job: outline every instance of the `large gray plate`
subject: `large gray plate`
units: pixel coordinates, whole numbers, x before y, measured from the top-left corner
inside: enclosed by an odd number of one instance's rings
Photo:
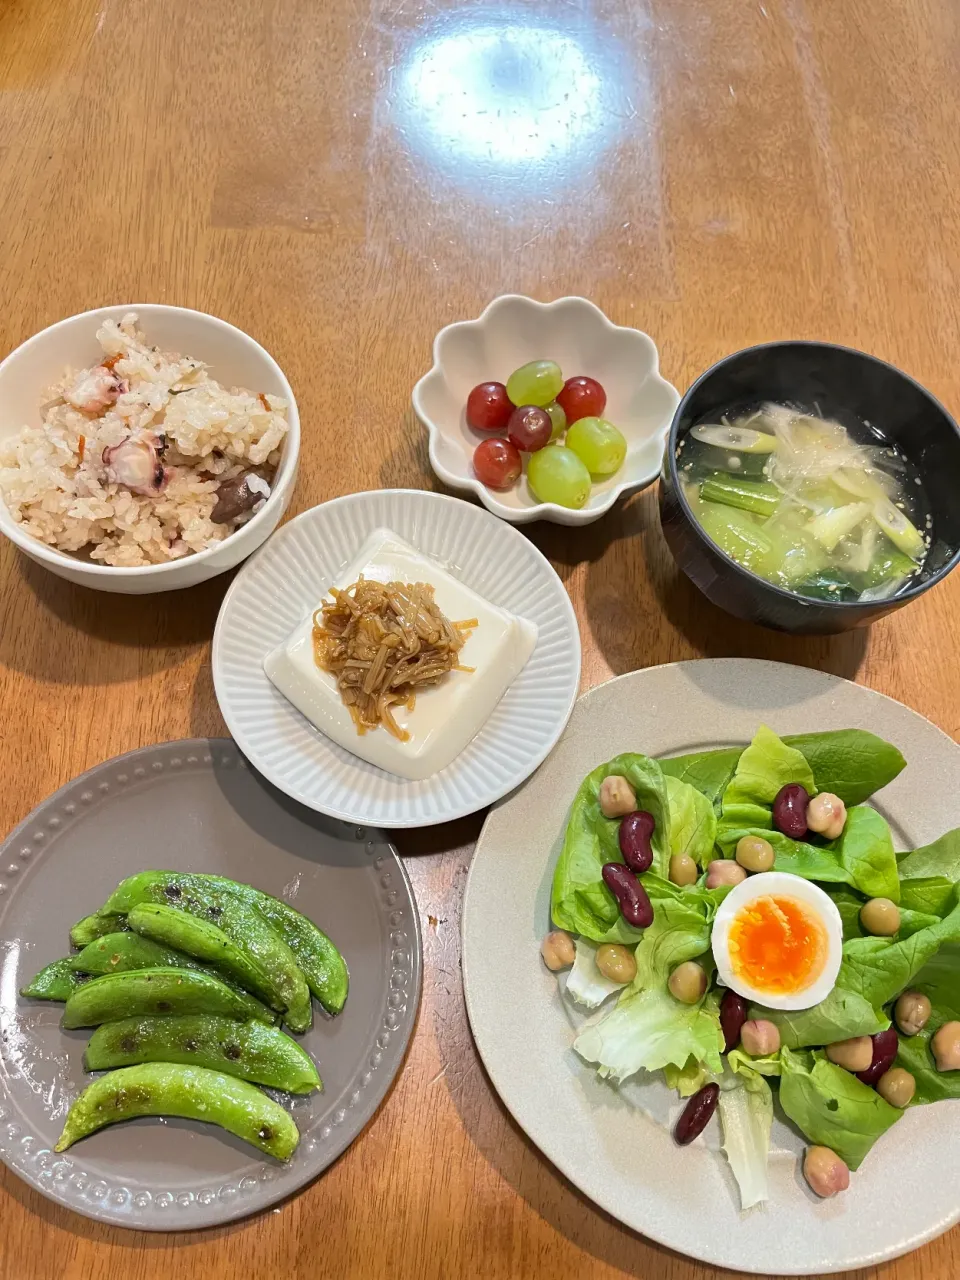
[[[817,671],[760,661],[720,658],[635,671],[584,694],[556,748],[532,779],[489,814],[471,867],[463,908],[463,979],[470,1023],[483,1061],[499,1094],[524,1131],[577,1187],[620,1221],[669,1247],[716,1265],[771,1275],[820,1273],[872,1266],[916,1247],[949,1227],[960,1215],[956,1170],[960,1165],[960,1104],[951,1101],[913,1109],[877,1144],[842,1196],[819,1202],[807,1188],[797,1166],[804,1141],[781,1117],[774,1121],[768,1203],[742,1214],[715,1123],[690,1147],[678,1148],[670,1133],[680,1108],[658,1075],[611,1088],[571,1050],[574,1033],[554,978],[539,960],[539,942],[549,927],[550,886],[570,804],[581,779],[598,764],[625,750],[674,755],[750,740],[761,721],[783,734],[850,727],[870,729],[898,745],[909,765],[876,799],[876,807],[890,820],[899,849],[915,848],[960,824],[960,750],[947,736],[913,711],[877,693]]]
[[[144,748],[99,765],[46,799],[0,847],[0,1027],[0,1158],[40,1192],[87,1216],[127,1227],[176,1231],[219,1224],[262,1209],[301,1188],[330,1164],[354,1139],[378,1107],[399,1068],[415,1022],[421,986],[421,944],[417,911],[408,878],[393,848],[381,834],[320,817],[277,792],[249,767],[231,740],[192,739]],[[61,1005],[22,1000],[16,992],[39,968],[69,951],[68,928],[78,917],[96,909],[123,877],[151,867],[215,873],[244,881],[288,901],[330,933],[346,957],[351,980],[348,1002],[337,1019],[326,1018],[315,1002],[315,1027],[300,1041],[318,1064],[325,1091],[291,1104],[303,1138],[292,1160],[283,1166],[212,1126],[177,1120],[145,1119],[106,1129],[58,1156],[53,1150],[70,1103],[86,1083],[81,1060],[88,1032],[60,1030]]]

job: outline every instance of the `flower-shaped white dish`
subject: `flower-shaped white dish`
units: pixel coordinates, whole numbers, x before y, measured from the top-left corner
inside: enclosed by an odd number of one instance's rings
[[[412,395],[414,409],[430,434],[429,453],[432,468],[444,483],[457,490],[475,493],[490,512],[515,524],[541,519],[569,525],[589,524],[607,512],[621,495],[648,486],[659,474],[668,430],[680,398],[675,388],[659,374],[657,345],[643,332],[613,324],[598,307],[583,297],[567,297],[545,304],[521,295],[504,295],[492,301],[477,319],[448,325],[434,338],[434,366],[417,382]],[[505,381],[513,370],[530,360],[543,358],[558,362],[566,378],[585,374],[598,380],[608,393],[605,416],[623,432],[628,444],[627,457],[617,474],[595,482],[586,505],[579,511],[535,500],[524,475],[510,491],[493,491],[481,483],[473,473],[472,458],[476,445],[492,433],[475,431],[466,424],[465,407],[469,391],[481,381]]]

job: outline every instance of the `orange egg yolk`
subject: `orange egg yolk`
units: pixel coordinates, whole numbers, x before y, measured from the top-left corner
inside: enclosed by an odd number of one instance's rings
[[[824,966],[827,947],[825,930],[816,915],[803,903],[794,898],[772,895],[755,899],[743,908],[734,918],[729,933],[728,946],[733,973],[756,990],[779,994],[790,994],[807,988],[818,977]]]

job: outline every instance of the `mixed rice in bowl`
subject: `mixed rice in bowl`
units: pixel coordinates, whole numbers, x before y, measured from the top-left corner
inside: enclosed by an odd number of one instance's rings
[[[169,563],[216,546],[259,511],[269,497],[288,426],[288,402],[280,396],[222,387],[199,361],[150,346],[133,312],[119,322],[106,318],[96,333],[104,355],[99,365],[66,374],[43,398],[40,423],[0,441],[0,493],[13,520],[29,535],[57,549],[100,564],[128,569]]]

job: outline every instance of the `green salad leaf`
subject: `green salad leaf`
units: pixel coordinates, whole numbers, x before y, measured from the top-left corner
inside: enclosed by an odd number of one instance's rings
[[[815,791],[813,774],[804,756],[796,749],[789,747],[766,726],[761,726],[751,743],[741,754],[735,772],[722,797],[721,817],[718,827],[718,843],[728,857],[743,832],[756,829],[767,831],[773,828],[772,804],[781,787],[798,782],[812,795]]]
[[[942,876],[931,876],[905,879],[901,879],[901,890],[900,903],[902,916],[904,909],[941,917],[949,911],[953,903],[957,883]]]
[[[783,742],[803,754],[812,771],[816,790],[837,794],[848,807],[862,803],[893,780],[907,764],[898,749],[872,733],[857,728],[797,735],[784,736]],[[660,761],[664,773],[691,784],[711,801],[719,814],[721,796],[734,773],[743,750],[738,746],[668,758]]]
[[[731,1070],[740,1073],[752,1073],[770,1077],[777,1077],[781,1075],[780,1051],[761,1057],[753,1057],[745,1052],[742,1048],[737,1047],[731,1050],[727,1057],[728,1065]]]
[[[862,996],[867,1003],[876,1008],[891,1002],[909,985],[945,943],[960,943],[960,902],[947,916],[903,938],[864,937],[850,940],[843,945],[843,959],[837,981],[839,987]]]
[[[709,1074],[704,1065],[695,1057],[691,1056],[682,1068],[670,1063],[664,1064],[664,1076],[668,1087],[677,1091],[681,1099],[690,1097],[708,1082]]]
[[[848,882],[868,897],[885,897],[895,902],[900,900],[900,888],[897,864],[890,829],[884,818],[873,807],[857,806],[849,809],[842,836],[830,846],[835,851]]]
[[[670,818],[669,829],[669,855],[687,854],[700,866],[708,862],[713,852],[717,826],[717,820],[711,802],[691,785],[668,774],[665,779]]]
[[[907,764],[897,747],[862,729],[843,730],[786,736],[784,742],[804,755],[813,773],[816,791],[837,794],[848,808],[861,804],[894,779]]]
[[[914,1077],[916,1084],[916,1091],[911,1105],[916,1105],[960,1098],[960,1071],[941,1072],[937,1070],[930,1045],[933,1032],[926,1027],[918,1036],[900,1039],[896,1065],[909,1071]]]
[[[775,1023],[780,1031],[782,1045],[792,1050],[825,1045],[856,1036],[872,1035],[887,1028],[890,1021],[882,1012],[878,1012],[862,995],[837,985],[824,1000],[805,1010],[793,1011],[773,1010],[760,1005],[751,1005],[750,1017],[754,1019],[766,1019]]]
[[[949,1099],[960,1099],[960,1071],[938,1072],[929,1045],[933,1034],[947,1021],[960,1021],[960,945],[952,941],[944,945],[924,966],[911,982],[910,987],[927,995],[931,1002],[932,1011],[928,1024],[918,1036],[900,1039],[897,1064],[914,1074],[917,1087],[913,1105]]]
[[[842,1068],[830,1062],[820,1053],[794,1053],[788,1048],[782,1048],[781,1055],[780,1103],[784,1111],[811,1143],[828,1147],[837,1153],[853,1171],[858,1168],[876,1140],[900,1118],[902,1112],[889,1104],[873,1089]]]
[[[660,760],[662,771],[668,777],[673,777],[692,786],[709,801],[719,816],[721,797],[734,773],[743,748],[739,746],[712,751],[692,754]]]
[[[688,901],[665,898],[657,901],[654,920],[636,949],[637,976],[611,1011],[580,1029],[573,1048],[587,1061],[597,1065],[598,1073],[620,1081],[642,1069],[653,1071],[671,1064],[679,1069],[685,1069],[691,1056],[717,1074],[723,1069],[720,1057],[722,1042],[719,1020],[719,995],[710,992],[696,1005],[683,1005],[669,993],[666,982],[673,968],[681,962],[706,955],[710,947],[710,924],[704,904],[693,897]]]
[[[603,779],[614,774],[625,775],[636,791],[638,806],[654,815],[656,826],[651,841],[654,854],[653,870],[666,877],[669,854],[670,829],[666,784],[658,763],[640,754],[623,754],[593,770],[580,785],[571,809],[562,850],[554,875],[551,905],[552,917],[556,925],[596,941],[636,942],[641,935],[623,922],[616,900],[602,880],[602,866],[609,861],[622,861],[618,840],[619,821],[603,817],[599,805],[599,791]]]
[[[621,1081],[642,1069],[654,1071],[669,1065],[685,1066],[691,1056],[704,1063],[710,1071],[718,1073],[723,1069],[720,1057],[721,1039],[717,1000],[709,995],[698,1005],[685,1005],[675,1000],[665,986],[654,989],[627,992],[612,1010],[595,1023],[584,1025],[572,1046],[584,1060],[597,1066],[598,1074]]]
[[[721,1083],[719,1109],[724,1151],[738,1184],[742,1209],[746,1210],[769,1198],[767,1173],[770,1139],[773,1115],[773,1101],[770,1087],[763,1076],[744,1066],[740,1071],[728,1072]]]
[[[936,878],[954,883],[960,882],[960,827],[948,832],[932,843],[917,849],[903,857],[898,865],[901,878],[906,879]]]

